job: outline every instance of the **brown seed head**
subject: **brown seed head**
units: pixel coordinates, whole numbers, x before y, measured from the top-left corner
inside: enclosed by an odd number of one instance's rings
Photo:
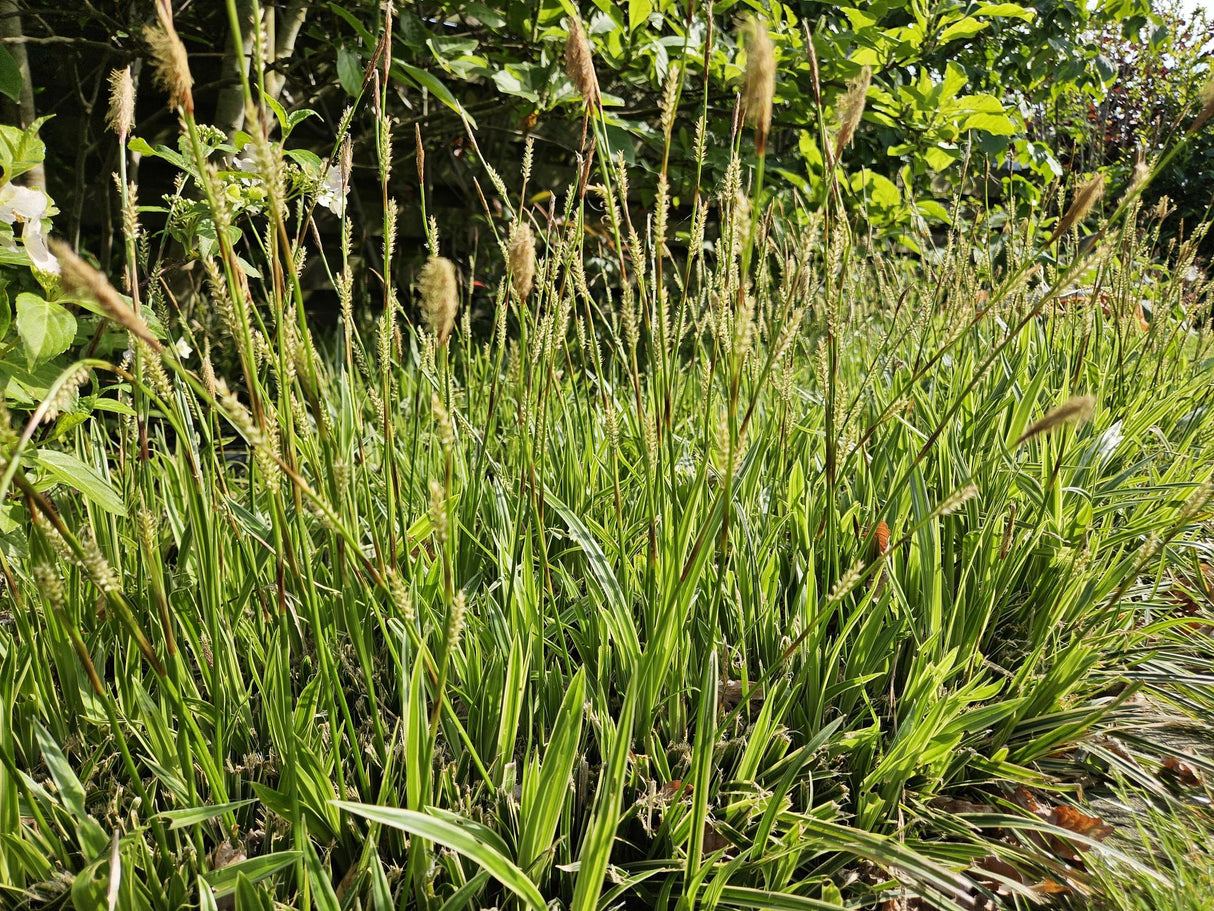
[[[110,92],[109,105],[106,120],[107,126],[122,138],[128,137],[133,126],[134,110],[134,87],[129,66],[111,71],[109,79]]]
[[[157,85],[169,93],[169,108],[179,108],[192,117],[194,107],[192,92],[192,78],[189,68],[187,52],[175,29],[170,0],[156,0],[157,26],[147,25],[144,30],[144,36],[150,47]]]
[[[1051,242],[1064,234],[1074,226],[1084,220],[1104,194],[1105,180],[1103,173],[1098,173],[1080,187],[1063,217],[1056,228],[1051,238]]]
[[[742,100],[745,120],[755,128],[755,142],[758,153],[763,155],[771,126],[776,67],[773,45],[765,23],[753,15],[743,21],[742,31],[745,36],[747,59]]]
[[[157,353],[163,352],[163,347],[150,330],[145,322],[139,318],[103,274],[81,259],[66,243],[53,238],[49,240],[50,249],[61,265],[61,278],[65,287],[92,299],[100,305],[109,318],[146,343]]]
[[[850,144],[861,121],[866,105],[867,92],[871,84],[872,72],[870,66],[864,66],[859,76],[848,84],[848,89],[839,104],[840,126],[836,140],[834,157],[837,161],[843,150]]]
[[[1024,431],[1014,445],[1017,447],[1039,435],[1050,432],[1058,427],[1082,423],[1089,419],[1094,409],[1095,401],[1093,396],[1085,395],[1070,399],[1049,412]]]
[[[534,235],[530,226],[525,220],[520,219],[516,224],[510,238],[509,247],[509,266],[513,288],[521,301],[525,301],[532,289],[536,270],[536,253]]]
[[[574,16],[569,19],[569,31],[565,51],[566,72],[573,81],[588,107],[601,108],[601,98],[590,45],[579,19]]]
[[[422,298],[422,313],[427,328],[435,337],[437,343],[440,347],[446,344],[454,327],[458,306],[458,292],[455,268],[451,261],[441,256],[431,256],[420,272],[419,282]]]

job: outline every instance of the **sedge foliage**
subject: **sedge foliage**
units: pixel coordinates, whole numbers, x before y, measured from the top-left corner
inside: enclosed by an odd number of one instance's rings
[[[1007,229],[1008,262],[990,263],[973,239],[952,237],[936,259],[914,264],[875,254],[837,217],[792,234],[761,199],[762,169],[746,187],[737,155],[723,187],[696,190],[689,246],[669,243],[663,206],[642,224],[627,207],[627,171],[611,157],[600,111],[588,104],[587,132],[599,162],[549,213],[532,213],[534,264],[501,232],[492,331],[478,336],[467,319],[415,326],[388,284],[373,322],[354,300],[348,232],[329,258],[344,317],[333,345],[311,335],[297,273],[309,240],[307,205],[292,214],[283,185],[281,151],[253,126],[266,207],[245,251],[222,229],[203,265],[218,312],[216,335],[193,348],[227,352],[232,374],[217,377],[210,357],[195,370],[178,344],[137,344],[121,366],[91,359],[69,367],[70,385],[127,403],[119,418],[95,417],[64,432],[68,452],[31,463],[32,434],[8,433],[5,481],[25,512],[1,555],[9,605],[0,629],[0,898],[7,904],[134,908],[317,908],[638,907],[820,908],[888,900],[950,908],[1099,892],[1085,850],[1147,884],[1159,881],[1149,862],[1026,813],[1017,786],[1073,804],[1084,776],[1116,775],[1161,807],[1176,798],[1151,773],[1165,747],[1142,729],[1144,716],[1199,714],[1211,705],[1200,634],[1174,614],[1178,590],[1201,611],[1209,546],[1214,370],[1204,292],[1171,278],[1149,284],[1150,322],[1140,321],[1153,225],[1130,200],[1102,241],[1081,255],[1065,237],[1051,262]],[[190,110],[180,108],[198,194],[221,229],[228,216]],[[606,213],[607,254],[588,241],[589,209]],[[378,169],[388,198],[391,140],[381,120]],[[106,310],[137,336],[142,316],[124,305]],[[390,264],[396,206],[386,205],[383,259]],[[1088,294],[1060,294],[1081,278]]]

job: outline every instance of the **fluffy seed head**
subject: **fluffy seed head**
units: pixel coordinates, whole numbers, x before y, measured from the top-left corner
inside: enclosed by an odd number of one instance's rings
[[[1103,173],[1097,173],[1094,177],[1082,185],[1076,193],[1070,205],[1055,230],[1051,240],[1056,239],[1064,234],[1075,225],[1083,221],[1103,195],[1105,184],[1105,179]]]
[[[1094,409],[1095,401],[1093,396],[1085,395],[1070,399],[1052,410],[1025,430],[1016,443],[1017,447],[1033,438],[1062,426],[1078,424],[1089,419]]]
[[[170,0],[156,0],[157,26],[147,25],[144,30],[145,39],[149,44],[157,85],[169,94],[169,108],[182,108],[188,116],[193,114],[192,79],[189,68],[187,53],[174,26]]]
[[[569,30],[565,50],[566,71],[582,96],[587,106],[597,108],[601,107],[601,99],[597,77],[594,67],[591,49],[584,30],[577,16],[571,16],[569,20]]]
[[[742,30],[746,39],[747,63],[745,71],[743,97],[743,110],[746,121],[754,127],[756,148],[759,154],[764,153],[771,125],[776,68],[773,45],[765,24],[753,15],[743,22]]]
[[[521,301],[525,301],[533,288],[536,269],[536,253],[534,235],[530,226],[525,220],[519,219],[516,223],[509,242],[509,266],[513,288]]]
[[[451,261],[442,256],[431,256],[419,274],[419,285],[422,297],[422,312],[427,329],[434,335],[439,346],[445,345],[454,327],[458,308],[458,292],[455,268]]]
[[[134,111],[134,89],[130,67],[112,70],[109,79],[110,93],[108,110],[106,120],[107,126],[121,137],[129,136],[133,125]]]
[[[839,105],[840,126],[835,145],[835,160],[851,142],[862,118],[866,104],[867,92],[871,84],[872,68],[865,66],[858,77],[849,83],[848,88]]]
[[[52,238],[49,242],[51,250],[61,264],[63,282],[66,288],[88,296],[100,305],[108,317],[147,344],[158,354],[164,349],[143,320],[139,318],[108,281],[103,274],[84,261],[65,243]]]

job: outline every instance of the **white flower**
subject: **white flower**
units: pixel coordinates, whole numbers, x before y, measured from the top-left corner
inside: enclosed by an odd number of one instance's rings
[[[183,361],[187,360],[192,354],[193,350],[184,338],[178,338],[174,345],[174,347],[180,359]]]
[[[22,238],[26,252],[35,268],[43,272],[59,274],[60,268],[58,261],[49,251],[43,231],[42,219],[46,216],[49,200],[43,191],[8,183],[0,188],[0,221],[11,225],[17,222],[23,223]]]
[[[344,208],[346,191],[338,167],[329,166],[317,190],[316,204],[327,208],[336,215],[341,215]]]
[[[22,237],[26,252],[34,267],[40,271],[58,275],[60,271],[60,264],[54,255],[50,253],[43,233],[42,222],[38,220],[25,222]]]
[[[16,221],[39,221],[45,216],[48,205],[46,194],[38,190],[9,183],[0,188],[0,221],[11,225]]]
[[[259,170],[253,154],[251,153],[245,157],[238,156],[234,157],[232,161],[233,166],[236,170],[247,173],[258,174]]]

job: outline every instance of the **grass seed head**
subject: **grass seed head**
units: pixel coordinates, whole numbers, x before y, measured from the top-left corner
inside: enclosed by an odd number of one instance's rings
[[[1094,177],[1083,184],[1076,193],[1069,207],[1053,233],[1053,239],[1057,239],[1077,224],[1084,220],[1103,196],[1105,185],[1105,178],[1103,173],[1097,173]]]
[[[534,235],[530,226],[525,220],[519,218],[512,232],[509,243],[509,266],[513,288],[521,301],[525,301],[532,290],[536,271],[536,253]]]
[[[1080,424],[1089,419],[1094,409],[1095,401],[1093,396],[1085,395],[1072,398],[1052,410],[1025,430],[1015,444],[1018,447],[1037,436],[1050,432],[1059,427]]]
[[[59,261],[62,270],[61,277],[65,287],[94,300],[102,307],[108,317],[144,342],[156,353],[160,353],[164,348],[151,332],[146,323],[134,313],[132,309],[102,273],[84,261],[65,243],[52,238],[49,242],[51,251]]]
[[[439,348],[445,345],[453,330],[458,309],[458,289],[454,263],[442,256],[431,256],[421,270],[419,281],[422,298],[422,312],[426,327],[435,338]]]
[[[867,92],[871,84],[872,72],[870,66],[864,66],[858,77],[849,83],[848,88],[839,105],[840,121],[839,132],[836,139],[834,157],[837,161],[843,150],[851,143],[862,118],[866,104]]]
[[[596,109],[602,106],[598,82],[593,63],[592,52],[584,30],[579,19],[572,15],[569,20],[569,30],[565,50],[565,60],[566,70],[587,105]]]
[[[170,0],[156,0],[156,12],[158,24],[145,26],[144,35],[151,53],[156,84],[169,94],[169,108],[180,108],[189,116],[193,115],[192,77],[190,72],[187,53],[174,26]]]
[[[106,120],[107,126],[120,136],[124,138],[129,135],[133,126],[134,112],[134,89],[130,66],[119,69],[114,69],[109,76],[110,95]]]
[[[742,30],[746,38],[747,65],[745,70],[743,96],[743,110],[746,121],[754,127],[756,150],[760,155],[764,154],[772,118],[776,68],[773,44],[765,24],[757,16],[750,16],[743,23]]]

